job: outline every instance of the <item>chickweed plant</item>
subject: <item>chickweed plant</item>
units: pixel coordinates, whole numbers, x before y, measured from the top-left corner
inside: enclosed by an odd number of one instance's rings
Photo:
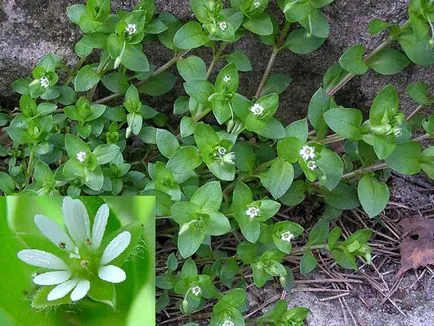
[[[419,81],[408,84],[408,93],[415,103],[415,110],[408,117],[401,112],[396,88],[391,84],[379,90],[368,112],[342,106],[332,97],[351,79],[372,70],[381,75],[397,74],[411,64],[429,67],[434,63],[434,2],[430,0],[409,0],[407,21],[402,25],[375,19],[368,24],[370,34],[384,34],[384,41],[369,54],[361,43],[350,47],[325,73],[322,84],[312,96],[305,118],[286,125],[276,117],[276,112],[286,105],[278,100],[290,83],[290,75],[273,73],[273,64],[281,52],[288,51],[302,55],[316,50],[327,40],[330,28],[322,9],[334,0],[277,0],[278,10],[270,11],[268,0],[197,0],[190,0],[195,19],[184,23],[168,12],[156,13],[153,0],[141,0],[132,11],[112,12],[110,0],[88,0],[86,4],[77,4],[66,9],[70,19],[84,33],[73,49],[80,59],[75,67],[68,67],[57,54],[46,54],[28,77],[13,82],[13,89],[20,95],[19,110],[1,113],[0,123],[10,140],[0,151],[6,162],[0,175],[0,189],[6,194],[20,193],[54,195],[156,195],[158,220],[171,230],[169,245],[177,246],[167,260],[167,267],[157,280],[159,289],[158,308],[161,312],[168,304],[176,304],[184,315],[190,315],[212,304],[211,325],[245,326],[245,314],[249,309],[246,289],[247,281],[236,276],[249,271],[257,288],[277,280],[286,291],[291,289],[292,269],[284,260],[295,252],[302,255],[300,269],[304,275],[316,268],[315,250],[326,252],[344,269],[357,269],[358,260],[369,263],[371,259],[370,230],[362,229],[345,238],[339,226],[329,230],[332,221],[338,219],[343,211],[361,206],[369,217],[376,217],[386,208],[390,194],[381,170],[391,170],[407,175],[423,173],[434,179],[434,147],[423,146],[434,134],[434,115],[421,116],[421,109],[434,103],[427,83]],[[271,49],[271,57],[255,94],[241,94],[239,75],[253,69],[245,52],[230,50],[247,34],[253,34]],[[325,212],[312,229],[304,246],[293,248],[293,242],[305,232],[301,225],[277,215],[282,207],[299,205],[307,198],[317,201]],[[301,307],[289,310],[286,303],[280,301],[275,309],[255,322],[266,325],[301,325],[309,311]],[[185,91],[174,101],[171,115],[146,105],[150,98],[165,95],[179,82]],[[173,58],[159,68],[151,64],[143,48],[159,42],[173,53]],[[90,284],[74,283],[73,300],[83,296]],[[214,244],[229,237],[237,242],[231,251]],[[196,54],[200,47],[213,54],[209,64]],[[121,280],[121,271],[115,270],[119,275],[108,280]],[[23,261],[33,263],[23,253]],[[107,94],[100,99],[94,94]]]

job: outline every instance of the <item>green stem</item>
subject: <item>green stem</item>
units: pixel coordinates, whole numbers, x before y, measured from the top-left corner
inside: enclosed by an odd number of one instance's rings
[[[26,185],[29,185],[30,183],[31,177],[33,170],[34,162],[35,158],[34,145],[32,145],[29,156],[28,167],[27,165],[26,176]]]
[[[222,42],[219,48],[215,54],[214,53],[213,58],[207,71],[206,78],[207,80],[210,77],[218,61],[221,57],[227,45],[227,43],[226,42]]]
[[[261,94],[266,82],[270,75],[273,67],[277,58],[277,56],[284,42],[289,31],[289,30],[291,24],[287,22],[285,22],[275,46],[274,45],[273,50],[269,60],[265,71],[262,77],[259,85],[257,90],[255,94],[255,98],[259,98]]]

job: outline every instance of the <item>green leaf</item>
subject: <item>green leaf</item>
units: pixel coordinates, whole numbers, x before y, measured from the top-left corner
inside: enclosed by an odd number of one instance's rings
[[[206,80],[207,69],[204,61],[200,57],[191,55],[186,58],[182,58],[177,61],[177,67],[178,71],[181,76],[185,81],[200,80]]]
[[[11,177],[7,174],[3,172],[0,172],[0,188],[1,192],[5,195],[11,194],[15,189],[15,183]]]
[[[221,185],[219,181],[212,181],[207,183],[198,189],[193,195],[190,201],[195,204],[203,210],[218,211],[221,205],[222,199],[222,192]],[[212,196],[209,195],[212,194]]]
[[[102,165],[107,164],[113,161],[120,153],[120,149],[117,145],[111,144],[103,144],[96,146],[96,147],[93,152],[93,153],[96,157],[97,163],[98,165]]]
[[[294,170],[292,165],[284,160],[277,158],[272,164],[269,170],[265,173],[261,174],[260,178],[262,183],[266,189],[270,192],[275,199],[282,197],[287,191],[291,185],[294,177]],[[280,182],[276,182],[277,179]]]
[[[156,136],[156,140],[157,146],[159,150],[165,157],[170,158],[176,151],[180,146],[179,142],[176,137],[175,135],[174,135],[170,132],[164,129],[157,129]]]
[[[90,152],[90,147],[83,141],[78,137],[74,135],[68,133],[65,137],[65,146],[67,153],[70,158],[75,158],[77,154],[77,153],[82,151],[87,153]]]
[[[422,152],[420,164],[422,170],[432,179],[434,179],[434,146],[430,146],[430,147],[426,149]]]
[[[177,48],[182,49],[190,49],[197,48],[205,44],[209,41],[207,37],[202,29],[201,25],[197,22],[191,21],[182,26],[176,33],[174,39],[174,44]]]
[[[363,56],[366,48],[362,45],[358,44],[346,50],[339,60],[339,64],[347,71],[356,74],[362,74],[366,73],[369,69],[368,65],[364,62]]]
[[[371,218],[381,213],[387,205],[390,196],[388,186],[384,183],[378,181],[375,177],[368,175],[364,175],[359,182],[357,190],[358,194],[358,197],[363,208],[368,215]]]
[[[303,142],[299,139],[295,137],[286,137],[285,139],[281,140],[278,141],[277,146],[277,152],[278,156],[284,159],[290,163],[294,163],[298,161],[299,157],[299,152],[302,147],[305,143],[306,142]]]
[[[349,139],[358,140],[362,138],[361,131],[361,125],[363,118],[363,116],[359,109],[341,108],[334,108],[329,110],[324,113],[324,118],[328,126],[335,132],[339,135]]]
[[[175,179],[178,183],[182,183],[190,177],[193,170],[199,166],[202,162],[199,152],[194,146],[185,146],[177,150],[170,158],[167,164],[167,168],[172,171]]]
[[[368,25],[368,32],[373,36],[374,36],[380,33],[386,29],[390,27],[394,26],[394,24],[375,18],[376,19],[371,20]]]
[[[260,35],[269,35],[273,33],[273,25],[270,17],[267,13],[263,12],[262,14],[256,17],[246,20],[243,25],[245,28],[255,34]]]
[[[293,30],[288,36],[283,46],[287,48],[291,51],[297,54],[307,54],[319,48],[325,42],[325,38],[319,38],[315,36],[311,35],[303,28],[298,28],[300,29]]]
[[[129,86],[129,78],[126,74],[119,72],[112,72],[107,74],[102,77],[102,82],[107,89],[114,93],[119,93],[124,94]]]
[[[399,42],[403,50],[410,60],[416,64],[423,66],[428,66],[434,64],[434,47],[430,45],[427,37],[421,40],[416,40],[415,34],[411,30],[406,33],[400,34]]]
[[[182,257],[187,258],[193,255],[199,248],[205,237],[205,231],[198,227],[196,223],[192,222],[193,223],[187,223],[181,226],[178,238],[177,246],[180,253]]]
[[[422,152],[422,148],[420,144],[415,142],[409,142],[404,144],[398,144],[392,154],[387,157],[386,161],[390,168],[400,173],[404,174],[411,175],[419,173],[421,168],[420,163],[420,159]]]
[[[172,14],[168,12],[161,12],[158,17],[158,19],[164,23],[167,27],[167,29],[163,32],[159,34],[158,33],[158,38],[161,43],[165,46],[171,50],[176,50],[176,48],[173,41],[176,33],[178,30],[182,25],[182,24],[177,18],[177,17]]]
[[[227,62],[235,64],[236,67],[238,71],[246,72],[251,71],[252,71],[252,66],[250,60],[247,55],[243,52],[239,50],[237,50],[229,54],[226,58]]]
[[[339,155],[333,151],[326,148],[323,148],[320,154],[320,158],[317,161],[318,168],[325,174],[319,178],[320,184],[324,186],[329,190],[333,189],[337,186],[341,179],[343,174],[343,163]]]
[[[288,75],[281,73],[272,73],[266,81],[263,88],[261,93],[260,96],[264,96],[268,94],[273,93],[280,94],[286,90],[291,83],[292,82],[292,78]]]
[[[367,63],[370,68],[383,75],[393,75],[403,70],[410,62],[406,56],[406,55],[399,51],[395,49],[391,48],[385,48],[377,53],[369,59]]]
[[[300,265],[300,272],[304,275],[308,274],[316,268],[317,262],[316,258],[315,257],[310,249],[307,249],[302,257]]]
[[[399,100],[398,95],[396,89],[393,85],[386,85],[375,98],[373,102],[369,113],[370,123],[374,125],[383,125],[383,118],[385,117],[389,119],[393,117],[397,113],[399,109]]]
[[[130,44],[126,44],[123,54],[121,58],[121,62],[126,68],[135,72],[146,72],[150,69],[148,60],[146,56],[143,52],[142,49],[137,46]]]
[[[339,183],[332,191],[328,192],[328,191],[323,193],[324,198],[327,204],[333,207],[338,209],[347,210],[355,208],[359,206],[359,202],[356,190],[352,187],[344,183]]]
[[[139,91],[146,94],[150,96],[160,96],[165,94],[171,90],[175,86],[176,82],[176,76],[166,71],[158,75],[150,78],[143,82],[144,83],[138,87]]]
[[[300,21],[300,24],[315,37],[322,38],[326,39],[330,33],[330,26],[325,15],[321,11],[317,9],[311,9],[310,15],[304,19]]]
[[[327,126],[325,121],[323,115],[330,107],[330,98],[326,92],[323,88],[319,88],[312,97],[309,104],[308,111],[308,117],[309,121],[315,130],[317,135],[317,138],[320,139],[324,137],[327,131]]]
[[[416,81],[418,82],[413,82],[408,85],[407,91],[409,95],[417,104],[422,105],[428,105],[434,102],[434,96],[430,96],[429,93],[430,86],[428,83],[421,81]]]
[[[84,92],[89,90],[95,86],[100,81],[100,77],[98,73],[92,69],[93,68],[89,65],[82,67],[78,73],[74,81],[74,85],[75,91],[80,92]]]
[[[204,104],[208,103],[209,99],[209,98],[214,92],[214,85],[207,81],[203,81],[195,80],[194,81],[190,81],[185,83],[184,86],[186,93],[192,97],[200,103]]]

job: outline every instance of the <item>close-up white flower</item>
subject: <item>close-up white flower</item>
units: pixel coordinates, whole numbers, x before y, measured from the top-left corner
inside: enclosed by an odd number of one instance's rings
[[[86,152],[82,151],[78,152],[76,155],[76,159],[82,163],[86,161],[87,156]]]
[[[221,325],[222,326],[233,326],[235,325],[233,321],[229,320],[225,320]]]
[[[317,169],[317,165],[316,161],[311,160],[307,162],[307,166],[310,170],[314,170]]]
[[[224,21],[223,21],[219,23],[219,28],[223,31],[225,31],[226,30],[228,26],[226,22]]]
[[[225,154],[222,159],[222,162],[228,164],[232,165],[235,164],[235,154],[234,152],[230,152],[226,154]]]
[[[47,77],[43,77],[39,79],[40,85],[45,88],[48,88],[50,84],[50,83]]]
[[[291,232],[287,231],[281,234],[281,240],[283,241],[290,242],[294,237],[294,236]]]
[[[300,149],[299,154],[304,160],[314,159],[316,156],[315,152],[315,148],[307,145],[305,145]]]
[[[198,296],[200,295],[202,290],[201,289],[199,286],[195,286],[191,288],[191,291],[193,295]]]
[[[91,229],[89,217],[85,206],[80,200],[65,196],[62,207],[63,216],[67,230],[67,233],[54,221],[42,215],[36,215],[34,219],[35,224],[44,236],[57,247],[70,254],[63,258],[42,250],[34,249],[24,249],[17,253],[18,258],[28,264],[48,270],[34,277],[33,282],[38,285],[56,286],[48,293],[47,300],[51,301],[63,298],[70,293],[70,300],[78,301],[87,295],[92,285],[92,280],[96,274],[101,280],[112,283],[120,283],[126,279],[126,274],[121,268],[109,264],[123,253],[131,243],[131,232],[124,231],[111,240],[102,252],[100,248],[104,235],[109,215],[109,208],[107,204],[101,205],[97,212]]]
[[[245,212],[245,213],[248,217],[252,219],[253,218],[257,217],[256,216],[260,215],[261,211],[260,209],[256,207],[250,206]]]
[[[254,114],[252,115],[258,116],[262,115],[265,109],[264,108],[264,107],[257,103],[255,103],[250,109],[250,111]]]
[[[223,81],[227,83],[231,80],[231,77],[227,75],[225,77],[224,75]]]
[[[136,33],[137,31],[137,29],[136,24],[128,24],[125,30],[126,30],[127,34],[131,36],[132,35]]]

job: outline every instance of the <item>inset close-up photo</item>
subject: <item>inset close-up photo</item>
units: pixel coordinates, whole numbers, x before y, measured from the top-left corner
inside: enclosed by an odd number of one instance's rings
[[[22,196],[20,197],[0,197],[0,262],[2,273],[0,308],[0,324],[5,326],[24,325],[155,325],[155,230],[154,217],[155,201],[153,197],[80,197],[74,199],[70,197],[42,197]]]

